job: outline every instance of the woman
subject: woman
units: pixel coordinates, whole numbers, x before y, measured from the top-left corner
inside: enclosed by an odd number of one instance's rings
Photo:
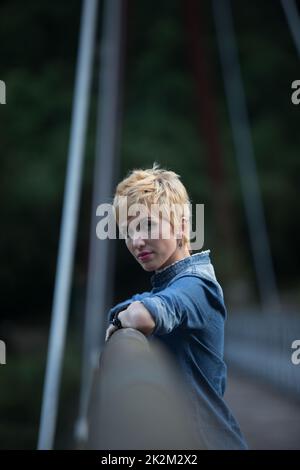
[[[162,169],[155,163],[152,168],[145,170],[133,170],[117,187],[113,204],[120,231],[125,236],[128,249],[144,270],[155,273],[151,276],[152,291],[136,295],[112,308],[109,313],[110,324],[106,333],[106,342],[118,328],[135,328],[150,338],[154,337],[158,338],[174,356],[182,377],[188,388],[199,435],[208,449],[246,449],[247,445],[236,421],[223,399],[226,382],[226,366],[223,360],[224,338],[224,325],[226,314],[222,290],[216,279],[213,266],[210,261],[209,250],[191,255],[191,247],[189,238],[190,216],[188,209],[190,203],[187,191],[176,173]]]

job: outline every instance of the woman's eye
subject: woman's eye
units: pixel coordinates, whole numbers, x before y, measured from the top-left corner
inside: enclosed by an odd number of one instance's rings
[[[153,223],[150,219],[147,224],[148,226],[148,232],[150,232],[152,227],[155,225]]]
[[[155,234],[157,231],[157,227],[158,229],[157,223],[153,221],[148,221],[148,235],[152,234],[155,238]]]

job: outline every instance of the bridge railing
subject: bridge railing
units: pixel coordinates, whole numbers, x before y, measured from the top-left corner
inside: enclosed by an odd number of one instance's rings
[[[88,419],[89,427],[89,438],[86,448],[95,449],[203,449],[204,445],[199,441],[184,387],[175,364],[170,355],[157,341],[149,341],[143,334],[136,330],[127,328],[116,331],[105,344],[101,354],[99,368],[95,373],[90,402]]]
[[[292,361],[292,356],[293,352],[292,345],[293,341],[300,338],[300,313],[296,312],[289,312],[285,314],[264,314],[253,311],[232,313],[228,319],[226,327],[225,356],[228,364],[237,367],[246,373],[261,379],[269,383],[279,390],[289,394],[295,398],[300,400],[300,365],[295,365]]]

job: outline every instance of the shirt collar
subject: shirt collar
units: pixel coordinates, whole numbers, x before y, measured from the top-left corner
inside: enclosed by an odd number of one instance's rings
[[[153,287],[158,287],[169,281],[178,274],[185,270],[187,267],[198,264],[203,264],[211,262],[209,256],[210,250],[206,250],[199,253],[196,253],[192,255],[177,261],[157,271],[151,276],[150,280]]]

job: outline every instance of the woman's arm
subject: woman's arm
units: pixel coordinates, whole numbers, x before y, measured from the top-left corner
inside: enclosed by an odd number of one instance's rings
[[[140,301],[143,299],[152,295],[151,292],[142,292],[144,293],[139,293],[134,295],[130,298],[117,304],[112,308],[109,310],[108,317],[108,321],[111,322],[113,318],[117,313],[127,309],[130,305],[132,303],[136,301]]]

